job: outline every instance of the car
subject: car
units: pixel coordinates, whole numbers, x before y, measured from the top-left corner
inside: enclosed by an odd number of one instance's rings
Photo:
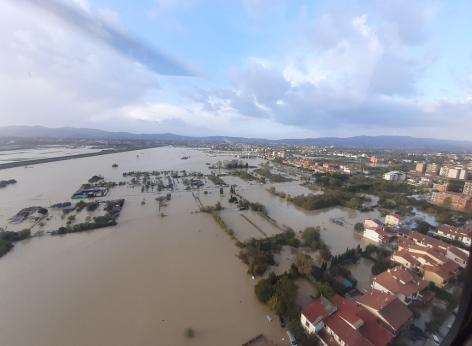
[[[435,335],[437,334],[432,334],[432,337],[433,341],[436,345],[440,345],[441,341],[439,337],[440,336]]]
[[[297,346],[296,338],[294,336],[290,331],[287,331],[287,335],[289,339],[290,345],[293,346]]]
[[[427,339],[428,337],[427,335],[422,329],[415,325],[411,325],[409,329],[409,332],[411,336],[412,334],[415,338],[420,339]]]

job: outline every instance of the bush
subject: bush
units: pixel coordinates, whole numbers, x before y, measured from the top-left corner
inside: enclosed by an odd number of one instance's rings
[[[362,232],[364,231],[364,227],[363,223],[359,222],[354,225],[354,230],[358,232]]]
[[[195,333],[193,329],[191,328],[187,328],[185,331],[185,336],[188,338],[193,338],[195,335]]]
[[[374,264],[371,269],[371,271],[373,275],[377,275],[385,271],[390,267],[390,263],[385,259],[378,259]]]
[[[255,289],[256,295],[261,302],[268,305],[271,310],[276,314],[280,316],[289,313],[294,308],[297,291],[297,287],[289,276],[285,274],[278,276],[273,273],[271,273],[267,279],[261,279],[256,285]]]

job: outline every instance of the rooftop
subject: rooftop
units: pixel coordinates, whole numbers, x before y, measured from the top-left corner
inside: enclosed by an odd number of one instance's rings
[[[322,296],[315,300],[304,309],[303,308],[302,314],[313,324],[315,324],[327,317],[336,311],[336,306],[333,305],[329,300]]]
[[[428,282],[420,278],[415,274],[408,270],[402,267],[396,267],[380,274],[376,276],[373,280],[390,291],[395,294],[402,294],[407,296],[415,294],[423,290],[428,286]]]
[[[358,302],[363,305],[377,311],[380,316],[396,331],[397,331],[407,323],[412,318],[413,314],[396,296],[385,293],[375,290],[371,290],[359,298],[358,297]]]

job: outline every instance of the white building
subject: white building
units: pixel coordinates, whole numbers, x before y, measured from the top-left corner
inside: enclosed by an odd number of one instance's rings
[[[398,171],[392,171],[384,174],[383,179],[388,181],[401,182],[405,181],[406,179],[406,174],[402,172]]]
[[[472,227],[460,228],[447,225],[442,225],[438,228],[437,233],[439,236],[453,240],[456,240],[461,242],[465,245],[467,246],[471,246],[472,242]]]
[[[401,219],[399,215],[388,214],[385,218],[385,224],[389,226],[397,227],[400,225],[401,221]]]
[[[383,227],[377,227],[375,228],[365,228],[363,233],[363,237],[373,241],[380,244],[381,243],[385,243],[388,241],[389,237],[388,235],[385,231]]]

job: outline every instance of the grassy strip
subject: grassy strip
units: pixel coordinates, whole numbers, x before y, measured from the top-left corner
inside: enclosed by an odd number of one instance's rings
[[[234,171],[230,173],[230,175],[239,177],[241,179],[247,181],[251,181],[260,180],[255,177],[255,176],[251,174],[246,171]]]
[[[236,240],[235,234],[233,230],[227,226],[223,219],[222,218],[216,210],[215,210],[211,212],[211,214],[214,220],[216,221],[223,231],[231,237],[231,239]]]
[[[213,174],[209,175],[208,174],[208,178],[214,185],[221,186],[227,186],[226,182],[218,176]]]
[[[270,169],[266,167],[262,167],[255,170],[253,171],[256,173],[268,179],[272,182],[289,182],[293,180],[282,175],[272,173]]]

